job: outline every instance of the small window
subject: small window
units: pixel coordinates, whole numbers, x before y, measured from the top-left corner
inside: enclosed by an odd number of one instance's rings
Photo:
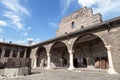
[[[67,32],[65,32],[65,35],[67,35]]]
[[[81,28],[84,28],[84,26],[81,26]]]
[[[71,25],[72,25],[72,28],[75,28],[75,23],[73,21]]]

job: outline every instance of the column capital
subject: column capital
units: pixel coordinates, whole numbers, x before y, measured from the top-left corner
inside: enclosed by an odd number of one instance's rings
[[[112,45],[109,45],[105,46],[108,50],[110,50],[111,46]]]
[[[47,53],[47,56],[51,56],[51,54]]]
[[[74,50],[68,50],[69,54],[73,54],[74,52]]]

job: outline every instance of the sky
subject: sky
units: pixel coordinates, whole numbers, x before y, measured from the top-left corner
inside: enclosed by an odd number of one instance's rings
[[[94,14],[99,12],[100,13],[101,13],[103,17],[103,21],[104,21],[120,16],[120,0],[0,0],[0,41],[3,42],[8,42],[12,41],[12,43],[27,45],[29,40],[32,40],[33,44],[47,40],[56,36],[56,31],[58,28],[58,26],[62,18],[79,9],[85,6],[86,6],[89,8],[93,8]]]

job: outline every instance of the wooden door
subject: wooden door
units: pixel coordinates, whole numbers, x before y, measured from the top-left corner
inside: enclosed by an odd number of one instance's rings
[[[100,59],[101,58],[97,57],[95,59],[95,68],[100,68]]]
[[[101,57],[101,62],[100,60],[101,64],[101,69],[108,69],[108,61],[107,57]]]

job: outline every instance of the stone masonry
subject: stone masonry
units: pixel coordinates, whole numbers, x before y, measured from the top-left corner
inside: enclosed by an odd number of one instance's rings
[[[56,32],[56,36],[58,36],[63,35],[68,33],[73,32],[84,27],[87,27],[92,25],[98,23],[102,22],[102,15],[100,13],[94,14],[93,15],[93,10],[91,8],[89,9],[86,7],[85,7],[81,9],[77,11],[76,11],[73,13],[63,18],[60,23],[59,26],[58,30]]]

